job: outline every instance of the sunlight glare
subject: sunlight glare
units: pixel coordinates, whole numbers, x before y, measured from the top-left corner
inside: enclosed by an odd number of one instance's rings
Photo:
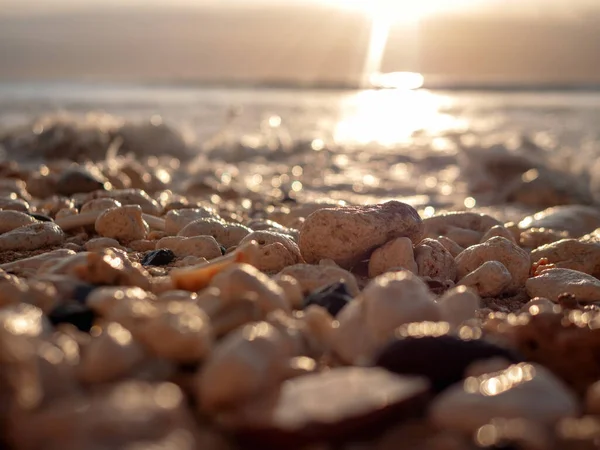
[[[333,4],[348,9],[361,11],[373,17],[384,17],[391,22],[414,22],[431,15],[447,12],[459,11],[483,3],[488,0],[378,0],[320,0],[326,3]]]

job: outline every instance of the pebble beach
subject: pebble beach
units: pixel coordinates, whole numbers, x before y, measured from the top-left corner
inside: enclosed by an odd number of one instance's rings
[[[578,450],[597,448],[600,431],[600,174],[597,162],[600,146],[598,94],[460,94],[419,91],[400,93],[382,91],[294,93],[271,91],[118,90],[75,91],[15,89],[0,85],[0,430],[0,449],[174,449],[473,450],[477,449]]]

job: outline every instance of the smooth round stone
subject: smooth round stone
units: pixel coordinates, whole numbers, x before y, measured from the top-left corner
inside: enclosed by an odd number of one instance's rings
[[[315,291],[307,296],[304,301],[304,306],[305,308],[311,305],[317,305],[325,308],[334,318],[353,298],[345,283],[339,282],[324,287]]]
[[[449,335],[440,336],[408,337],[395,340],[387,345],[376,358],[375,365],[395,373],[405,375],[418,375],[429,379],[435,392],[439,392],[462,380],[468,366],[477,361],[497,357],[502,357],[512,362],[518,362],[523,359],[511,350],[501,347],[483,339],[465,340]]]
[[[429,399],[429,383],[424,378],[399,376],[378,368],[340,367],[329,371],[297,377],[283,383],[279,390],[236,412],[229,420],[229,426],[235,429],[244,441],[274,448],[295,448],[310,442],[334,439],[338,441],[374,432],[378,428],[411,416],[421,416]]]
[[[142,260],[142,266],[162,266],[166,265],[170,263],[175,259],[175,255],[173,251],[169,249],[157,249],[146,254]]]

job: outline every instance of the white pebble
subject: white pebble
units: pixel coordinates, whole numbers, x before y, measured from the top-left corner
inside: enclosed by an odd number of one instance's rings
[[[447,429],[472,433],[495,418],[521,418],[548,425],[552,425],[560,419],[577,415],[579,411],[578,401],[574,393],[570,391],[544,367],[536,364],[521,363],[510,367],[503,371],[467,378],[464,383],[452,386],[433,400],[430,410],[430,417],[435,425]]]
[[[11,250],[16,251],[26,251],[35,250],[46,247],[61,245],[65,239],[65,235],[57,224],[49,222],[42,222],[20,227],[0,235],[0,251],[7,251]]]
[[[578,302],[596,302],[600,301],[600,281],[594,277],[584,273],[573,270],[567,269],[554,268],[545,270],[538,276],[528,279],[526,285],[527,292],[530,297],[544,297],[556,302],[561,294],[566,293],[574,295]]]
[[[480,296],[485,297],[496,297],[502,294],[512,282],[512,276],[506,267],[501,263],[497,261],[487,261],[479,267],[462,278],[458,284],[472,287],[477,290]]]
[[[464,286],[458,286],[444,293],[438,302],[441,313],[441,318],[455,327],[470,319],[474,318],[477,310],[481,307],[481,300],[479,296],[470,289]]]
[[[182,237],[178,236],[173,236],[171,237],[166,237],[159,240],[156,245],[156,249],[165,248],[172,250],[177,257],[182,257],[193,256],[199,258],[205,258],[209,260],[222,256],[221,248],[215,239],[211,236]]]
[[[402,268],[417,274],[418,270],[417,264],[415,260],[412,241],[408,238],[404,237],[400,237],[390,241],[375,250],[372,254],[369,261],[368,268],[369,277],[373,278],[386,272],[393,268]]]
[[[137,204],[108,209],[101,213],[96,220],[95,225],[96,232],[102,236],[115,239],[123,243],[127,243],[137,240],[145,239],[148,233],[148,226],[144,221],[142,217],[142,210]]]
[[[528,253],[519,247],[514,242],[502,237],[493,237],[484,243],[472,246],[466,249],[456,257],[456,261],[458,269],[458,279],[460,280],[473,271],[488,261],[498,261],[503,264],[510,273],[512,280],[506,289],[506,293],[515,293],[524,286],[529,275],[530,265],[530,258]]]

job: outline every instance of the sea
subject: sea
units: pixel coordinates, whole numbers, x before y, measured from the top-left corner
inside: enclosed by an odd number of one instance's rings
[[[600,196],[600,90],[590,88],[554,90],[526,88],[378,90],[314,89],[91,83],[0,83],[0,158],[18,160],[38,158],[35,147],[24,149],[22,145],[51,125],[66,121],[88,127],[126,127],[145,143],[138,157],[168,154],[181,161],[189,176],[211,176],[222,184],[266,195],[293,197],[307,202],[325,198],[361,204],[399,198],[418,207],[427,216],[443,209],[495,208],[509,218],[516,197],[544,172],[551,183],[560,182],[576,202],[596,202]],[[176,140],[142,139],[151,129],[175,136]],[[526,203],[532,210],[544,206]]]

